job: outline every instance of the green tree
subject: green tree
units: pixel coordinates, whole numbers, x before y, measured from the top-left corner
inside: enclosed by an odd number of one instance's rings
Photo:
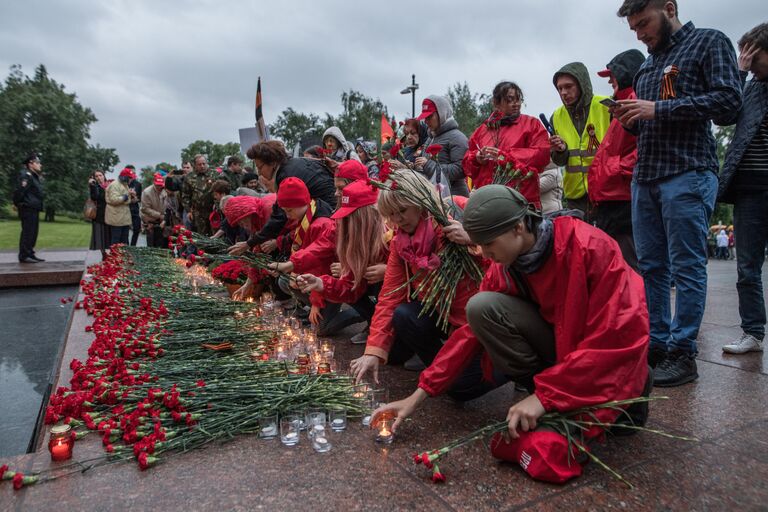
[[[146,165],[148,166],[143,166],[140,170],[139,180],[142,184],[142,188],[146,188],[152,184],[154,173],[155,175],[155,168],[150,165]]]
[[[727,150],[733,137],[735,129],[735,125],[724,127],[716,127],[714,133],[717,144],[717,152],[720,168],[722,168]],[[733,206],[729,204],[717,202],[711,220],[711,224],[715,224],[721,221],[727,225],[733,224]]]
[[[237,154],[240,155],[240,147],[238,143],[232,142],[222,144],[218,144],[208,140],[198,140],[191,143],[185,148],[181,150],[181,161],[192,161],[195,155],[200,154],[207,156],[210,167],[215,167],[221,165],[225,157]]]
[[[327,114],[325,120],[326,128],[333,125],[338,126],[348,141],[353,142],[358,138],[376,141],[380,140],[380,122],[382,114],[387,115],[387,109],[379,99],[374,99],[354,90],[342,93],[341,98],[343,110],[341,114],[335,118]]]
[[[289,150],[297,144],[306,133],[318,133],[321,135],[325,128],[324,124],[320,122],[320,117],[312,113],[307,114],[295,111],[292,107],[288,107],[280,114],[274,123],[270,125],[269,129],[270,135],[283,141],[285,145]]]
[[[453,115],[459,126],[459,129],[469,137],[479,125],[489,117],[492,111],[492,105],[490,100],[490,96],[485,94],[473,93],[466,82],[462,83],[457,83],[450,87],[447,93],[448,100],[453,110]]]
[[[117,163],[118,158],[114,149],[89,144],[90,126],[98,120],[91,110],[79,103],[75,94],[66,92],[65,87],[49,77],[45,67],[41,65],[36,68],[33,78],[25,75],[20,66],[12,66],[9,75],[0,87],[0,204],[6,204],[16,183],[23,158],[31,151],[37,151],[41,156],[46,184],[46,208],[51,215],[57,210],[79,211],[87,194],[87,178],[96,167],[107,171]]]

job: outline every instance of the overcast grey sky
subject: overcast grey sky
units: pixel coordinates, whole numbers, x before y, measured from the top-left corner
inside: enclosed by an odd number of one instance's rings
[[[576,2],[550,0],[484,1],[391,1],[387,3],[293,0],[275,2],[208,0],[173,1],[3,0],[0,4],[0,67],[4,78],[12,64],[21,64],[28,75],[40,63],[99,117],[92,131],[92,141],[117,149],[122,164],[146,165],[166,161],[178,164],[180,149],[195,139],[208,139],[219,143],[238,140],[236,129],[252,125],[257,76],[262,76],[265,120],[270,124],[288,105],[301,112],[340,112],[340,93],[351,88],[380,99],[399,120],[410,114],[410,97],[399,94],[414,72],[420,85],[416,101],[429,94],[445,92],[450,84],[466,81],[474,92],[488,92],[501,79],[517,80],[527,97],[523,112],[536,116],[541,112],[549,114],[560,104],[550,78],[561,65],[578,59],[588,64],[597,93],[610,93],[608,83],[594,75],[616,54],[631,47],[646,51],[615,13],[622,0],[583,0]],[[734,42],[751,27],[768,19],[764,0],[679,0],[681,20],[724,31]]]

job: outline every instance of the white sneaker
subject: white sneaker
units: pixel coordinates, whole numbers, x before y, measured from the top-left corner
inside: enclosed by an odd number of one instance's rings
[[[763,350],[762,342],[753,336],[748,334],[744,333],[739,340],[733,343],[725,345],[721,348],[724,352],[732,354],[743,354],[749,352],[762,352]]]

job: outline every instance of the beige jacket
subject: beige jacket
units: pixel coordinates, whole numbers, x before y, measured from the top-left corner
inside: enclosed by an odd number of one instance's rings
[[[562,209],[563,178],[559,168],[552,163],[539,175],[540,187],[540,198],[542,206],[542,213],[548,214]]]
[[[131,220],[129,190],[127,186],[119,182],[119,180],[115,180],[106,188],[106,199],[105,224],[112,226],[129,226],[132,224]]]
[[[164,203],[166,195],[165,191],[162,189],[158,192],[153,184],[145,188],[142,193],[140,211],[141,219],[144,223],[149,224],[159,225],[162,221],[164,217]]]

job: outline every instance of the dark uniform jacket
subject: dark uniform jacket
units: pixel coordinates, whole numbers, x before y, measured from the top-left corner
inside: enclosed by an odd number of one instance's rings
[[[19,176],[17,186],[13,195],[13,203],[19,208],[27,208],[39,211],[43,211],[43,185],[39,175],[27,169],[23,169]]]

